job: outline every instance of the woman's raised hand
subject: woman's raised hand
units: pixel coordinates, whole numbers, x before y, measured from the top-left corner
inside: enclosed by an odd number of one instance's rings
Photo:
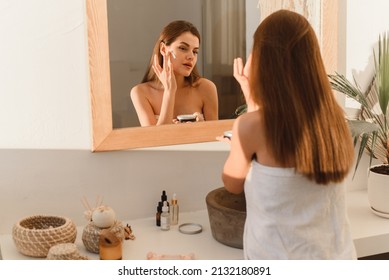
[[[162,84],[165,90],[172,91],[176,92],[177,86],[177,85],[173,69],[173,66],[171,60],[171,54],[172,53],[168,52],[164,54],[163,55],[163,67],[161,67],[158,61],[158,57],[156,54],[154,57],[154,62],[152,66],[154,71]]]
[[[249,77],[249,73],[251,65],[251,53],[247,61],[246,65],[243,64],[243,62],[242,58],[235,58],[234,61],[233,70],[233,74],[234,78],[238,81],[243,92],[247,105],[247,110],[248,112],[253,111],[257,109],[257,105],[253,102],[252,95],[250,90]]]

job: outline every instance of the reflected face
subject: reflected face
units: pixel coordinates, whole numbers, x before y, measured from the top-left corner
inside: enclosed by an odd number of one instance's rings
[[[176,40],[168,47],[168,51],[174,53],[171,58],[172,58],[173,67],[176,74],[184,76],[189,76],[197,62],[199,49],[199,40],[196,36],[189,32],[185,32],[178,36]]]

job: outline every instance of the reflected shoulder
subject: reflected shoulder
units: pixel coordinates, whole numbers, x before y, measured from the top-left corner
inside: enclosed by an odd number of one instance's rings
[[[200,86],[201,85],[209,86],[213,86],[217,87],[216,86],[213,81],[210,80],[206,78],[200,78],[198,82]]]
[[[201,78],[198,82],[197,85],[202,91],[206,91],[208,92],[210,91],[217,92],[217,89],[215,84],[210,80],[205,78]]]

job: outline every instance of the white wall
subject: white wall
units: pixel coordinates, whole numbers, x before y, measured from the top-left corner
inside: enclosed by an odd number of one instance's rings
[[[1,129],[0,148],[33,149],[90,149],[90,112],[89,107],[86,32],[85,19],[85,2],[80,0],[61,1],[27,0],[9,1],[1,1],[0,8],[0,94],[1,98],[0,111],[0,125]]]
[[[103,195],[105,202],[114,208],[120,218],[129,219],[154,215],[162,189],[166,189],[169,195],[176,191],[183,211],[205,208],[205,194],[212,189],[221,186],[220,172],[227,153],[222,151],[209,152],[170,151],[124,151],[95,154],[90,152],[91,133],[87,62],[87,42],[85,20],[85,2],[80,0],[54,1],[3,0],[0,5],[0,130],[0,233],[9,233],[14,222],[27,215],[48,213],[68,216],[80,224],[85,222],[82,215],[83,209],[80,200],[84,194],[92,201],[98,195]],[[385,30],[389,25],[384,11],[389,8],[386,1],[349,0],[347,6],[347,71],[361,71],[365,69],[363,61],[371,55],[369,47],[376,42],[377,34]],[[350,181],[350,187],[363,187],[367,177],[360,171],[358,180]]]
[[[366,88],[371,81],[374,69],[373,50],[377,45],[379,35],[385,32],[389,32],[389,19],[388,15],[389,7],[389,1],[383,0],[374,0],[370,1],[366,0],[348,0],[347,13],[347,32],[346,36],[347,40],[346,67],[347,70],[346,75],[351,78],[354,76],[362,87]]]

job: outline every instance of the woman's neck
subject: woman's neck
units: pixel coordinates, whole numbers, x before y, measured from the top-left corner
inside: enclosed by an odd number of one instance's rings
[[[178,88],[182,88],[187,86],[185,79],[185,78],[186,77],[177,75],[175,76],[177,85]]]

